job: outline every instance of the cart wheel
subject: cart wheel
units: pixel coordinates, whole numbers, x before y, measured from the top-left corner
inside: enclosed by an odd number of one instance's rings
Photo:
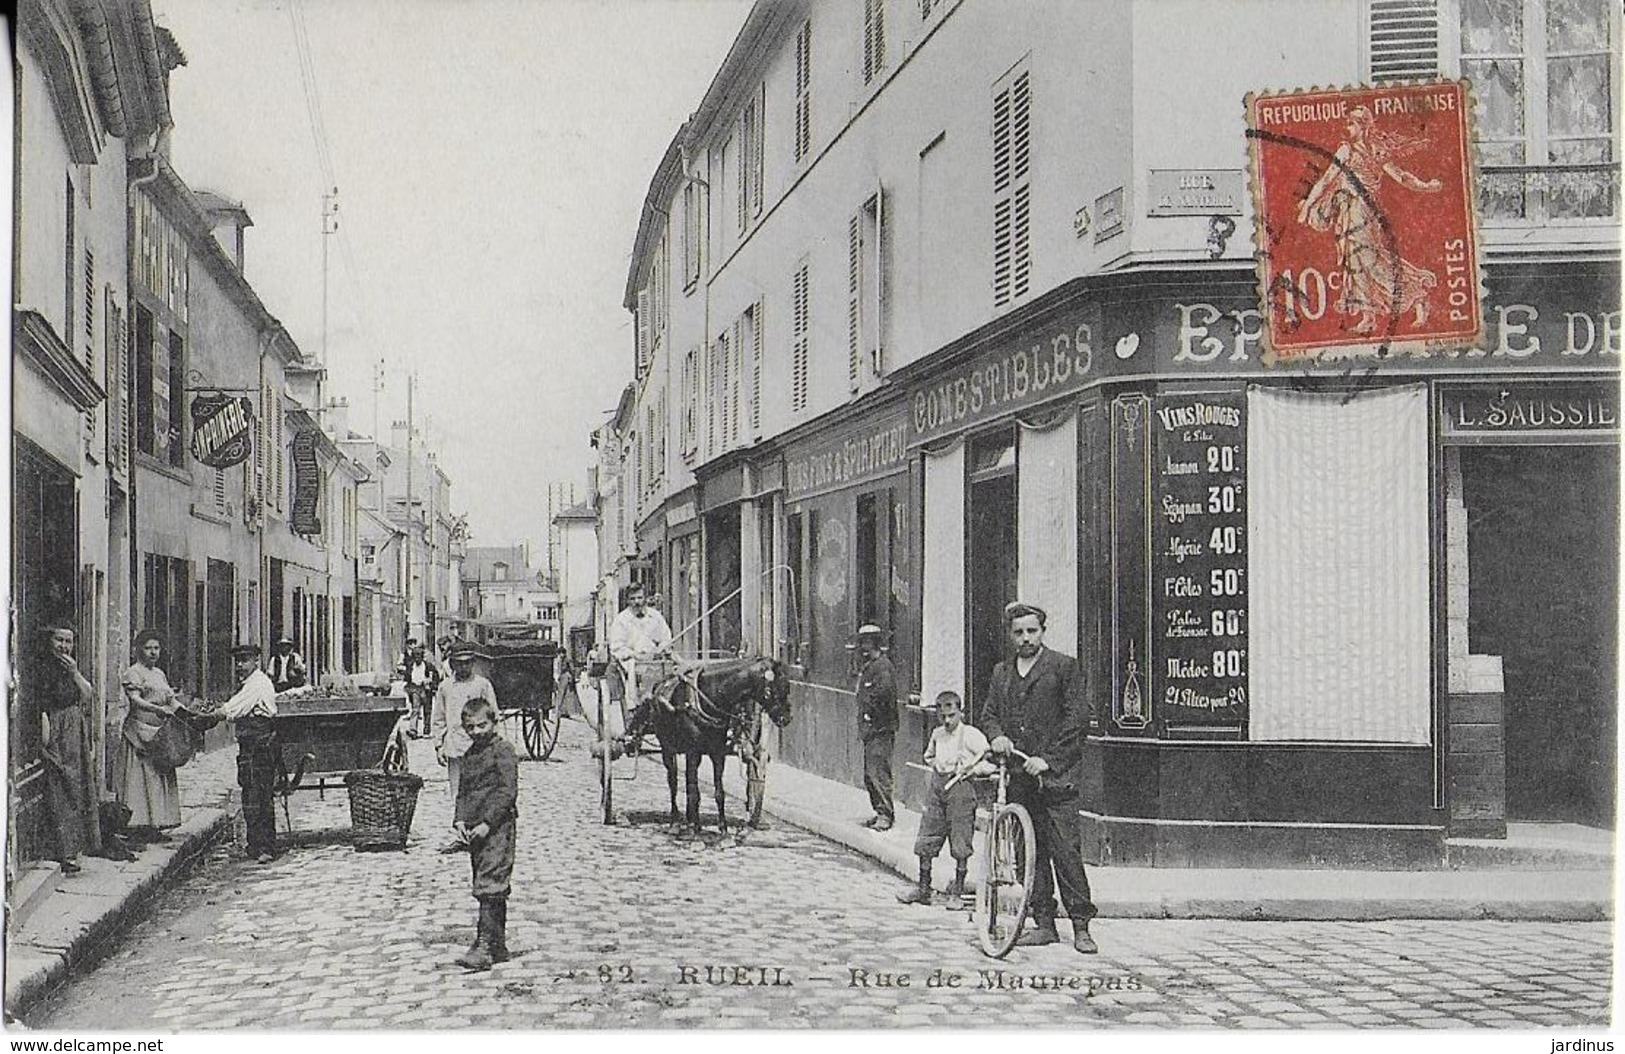
[[[549,758],[556,746],[560,732],[566,694],[572,690],[567,683],[558,691],[548,707],[536,714],[536,746],[530,746],[531,740],[527,737],[527,743],[532,757],[543,761]]]
[[[604,714],[604,700],[601,694],[598,713],[599,719],[599,757],[602,824],[607,825],[614,825],[613,798],[612,742],[607,721]]]

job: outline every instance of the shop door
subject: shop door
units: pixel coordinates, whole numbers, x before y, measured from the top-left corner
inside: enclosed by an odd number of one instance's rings
[[[1467,448],[1461,454],[1464,498],[1468,514],[1470,652],[1503,658],[1504,683],[1507,819],[1613,825],[1616,754],[1619,454],[1616,446],[1521,446]]]
[[[1017,597],[1017,500],[1014,434],[1002,434],[978,441],[972,445],[968,494],[967,591],[969,614],[969,683],[964,686],[971,702],[972,721],[985,695],[994,665],[1007,656],[1007,637],[1003,623],[1003,607]]]
[[[741,642],[740,561],[740,513],[736,505],[707,515],[705,525],[707,608],[710,609],[708,650],[712,653],[737,652]]]
[[[235,566],[227,562],[211,559],[207,561],[207,591],[205,600],[206,652],[206,683],[208,696],[212,698],[226,698],[233,694],[235,682],[230,651],[234,642],[236,620],[235,603]]]

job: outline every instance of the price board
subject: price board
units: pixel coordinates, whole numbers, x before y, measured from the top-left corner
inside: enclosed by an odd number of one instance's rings
[[[1155,665],[1149,672],[1161,726],[1173,734],[1184,728],[1241,730],[1246,720],[1248,636],[1245,437],[1245,396],[1242,392],[1165,394],[1155,398],[1151,423],[1154,447],[1151,475],[1152,625]]]

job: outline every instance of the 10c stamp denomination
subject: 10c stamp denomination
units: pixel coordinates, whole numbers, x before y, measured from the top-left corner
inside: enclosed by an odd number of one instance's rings
[[[1483,332],[1468,121],[1471,98],[1462,82],[1441,82],[1247,96],[1247,106],[1265,343],[1268,353],[1279,360],[1312,357],[1330,349],[1373,354],[1479,342]]]

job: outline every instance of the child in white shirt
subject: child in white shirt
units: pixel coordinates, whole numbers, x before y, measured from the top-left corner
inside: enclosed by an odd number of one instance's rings
[[[932,899],[931,875],[933,862],[946,840],[955,863],[955,876],[946,893],[957,904],[964,896],[968,861],[972,854],[976,796],[970,780],[962,777],[950,787],[950,782],[973,771],[992,771],[992,765],[984,760],[989,746],[986,735],[962,719],[962,700],[956,692],[943,691],[935,699],[942,724],[933,731],[923,757],[932,772],[927,802],[918,830],[914,851],[919,859],[919,878],[915,886],[897,896],[902,903],[930,904]]]

